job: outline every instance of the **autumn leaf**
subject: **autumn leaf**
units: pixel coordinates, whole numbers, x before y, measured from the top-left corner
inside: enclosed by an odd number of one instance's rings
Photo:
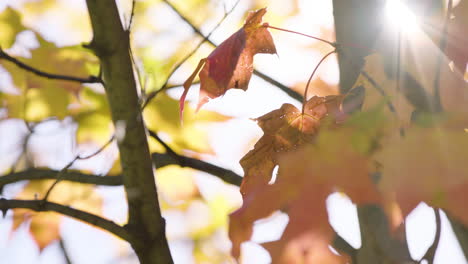
[[[468,19],[467,15],[468,9],[468,1],[461,1],[453,10],[454,19],[453,17],[449,23],[449,28],[447,45],[446,52],[448,57],[453,60],[455,66],[463,75],[465,72],[466,66],[468,62],[468,39],[466,34],[466,30],[468,27]]]
[[[285,104],[279,109],[273,111],[257,119],[258,124],[264,132],[263,136],[256,144],[253,150],[246,154],[240,162],[245,174],[241,187],[241,192],[245,201],[241,209],[231,214],[229,234],[233,243],[232,254],[236,257],[240,257],[240,244],[249,239],[252,233],[253,221],[266,217],[276,210],[282,209],[293,200],[297,200],[300,190],[305,178],[299,179],[285,176],[280,162],[287,153],[293,153],[302,146],[313,141],[316,136],[323,119],[329,115],[333,118],[339,117],[341,113],[339,109],[342,97],[336,96],[319,97],[315,96],[308,101],[304,107],[304,113],[289,104]],[[269,184],[274,168],[278,164],[280,172],[274,184]],[[303,169],[303,157],[298,159]],[[294,175],[304,175],[298,173]]]
[[[277,52],[272,38],[266,27],[261,24],[262,18],[266,12],[266,7],[253,12],[250,12],[243,27],[222,43],[206,58],[201,60],[196,69],[184,84],[184,91],[180,99],[180,106],[181,120],[184,107],[185,98],[192,83],[197,73],[200,71],[199,77],[201,85],[197,110],[211,98],[216,98],[226,93],[227,90],[233,88],[246,90],[253,71],[253,56],[258,53],[268,53],[273,54]]]
[[[468,168],[465,163],[468,156],[468,135],[463,128],[450,126],[443,124],[438,124],[431,127],[414,126],[406,132],[404,137],[395,135],[386,140],[376,157],[382,165],[382,179],[379,185],[381,190],[389,197],[394,197],[402,210],[404,216],[410,213],[419,203],[423,201],[430,205],[444,209],[456,216],[467,225],[468,217],[465,204],[460,203],[461,194],[468,192]]]
[[[254,148],[241,159],[240,163],[243,168],[245,173],[240,192],[244,195],[257,186],[261,186],[266,184],[270,181],[273,170],[278,163],[278,156],[289,151],[296,149],[306,142],[310,142],[320,126],[320,121],[330,113],[336,116],[338,115],[340,102],[342,97],[336,96],[319,97],[315,96],[310,99],[305,105],[303,113],[291,104],[284,104],[278,109],[256,119],[264,134],[256,144]]]
[[[13,209],[14,214],[12,230],[16,230],[24,223],[28,224],[29,231],[32,237],[41,252],[45,248],[52,243],[56,241],[60,238],[60,223],[63,217],[57,213],[45,212],[39,214],[31,211],[27,209]]]
[[[8,6],[7,8],[0,13],[0,47],[5,48],[3,49],[9,48],[13,45],[16,39],[17,34],[26,29],[21,22],[21,18],[18,12]]]
[[[41,251],[53,242],[60,238],[60,224],[62,219],[62,215],[49,212],[33,212],[27,209],[19,209],[13,209],[13,225],[12,230],[15,230],[24,223],[29,224],[29,232]],[[61,182],[51,191],[48,200],[53,202],[60,203],[64,205],[70,205],[75,208],[99,215],[101,214],[102,201],[101,197],[94,192],[93,186],[80,184],[81,183]],[[55,180],[46,180],[44,181],[30,181],[16,197],[19,199],[32,200],[42,198]]]

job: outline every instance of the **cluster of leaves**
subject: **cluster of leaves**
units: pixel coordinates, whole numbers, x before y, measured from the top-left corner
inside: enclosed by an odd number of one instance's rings
[[[372,85],[365,75],[360,77],[351,91],[342,96],[313,97],[304,103],[302,111],[289,104],[255,119],[265,134],[240,161],[245,173],[240,190],[244,201],[242,207],[230,215],[229,235],[233,243],[232,254],[239,259],[241,243],[250,239],[255,221],[266,217],[279,210],[289,214],[289,222],[280,240],[262,244],[270,253],[274,263],[344,263],[348,261],[346,254],[338,254],[329,249],[335,234],[329,223],[325,201],[329,195],[335,192],[342,192],[358,205],[376,204],[385,209],[390,219],[394,219],[395,208],[405,217],[421,202],[443,209],[468,226],[468,215],[465,209],[463,196],[468,192],[468,167],[464,164],[468,155],[468,141],[466,112],[468,100],[466,83],[458,76],[452,74],[440,84],[442,106],[447,112],[434,112],[434,104],[408,68],[402,90],[385,98],[372,96]],[[201,91],[198,107],[232,88],[246,89],[252,73],[252,57],[257,53],[276,53],[273,41],[267,29],[268,25],[260,22],[267,9],[261,9],[249,14],[244,27],[227,39],[205,59],[201,60],[199,66],[185,84],[185,90],[180,100],[181,105],[195,76],[200,70]],[[372,63],[379,60],[379,55],[370,55],[365,69],[371,69],[388,88],[395,83],[395,76],[384,71],[385,63],[381,62],[376,68]],[[454,40],[450,40],[447,53],[460,71],[464,72],[467,61],[466,46],[462,49]],[[401,95],[408,108],[386,109],[385,102]],[[460,30],[460,25],[466,25],[464,16],[457,16],[451,24],[451,30]],[[349,110],[363,105],[363,110],[352,114]],[[395,229],[403,222],[390,221]],[[275,167],[279,167],[277,175],[273,175]],[[453,93],[460,95],[454,99]],[[382,70],[380,74],[374,68]],[[356,92],[362,95],[355,97]]]

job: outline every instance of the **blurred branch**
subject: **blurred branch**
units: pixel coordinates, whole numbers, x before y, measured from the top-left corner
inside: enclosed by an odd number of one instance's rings
[[[207,162],[193,158],[183,156],[176,153],[162,140],[158,136],[154,131],[148,130],[149,134],[162,145],[166,149],[166,153],[153,153],[152,156],[153,162],[157,168],[161,168],[165,166],[174,164],[178,165],[182,167],[187,167],[209,173],[223,180],[228,183],[235,185],[240,186],[242,181],[242,177],[234,172],[230,170],[217,166]]]
[[[433,86],[434,88],[434,103],[435,111],[442,111],[442,106],[440,96],[440,86],[441,68],[445,50],[447,45],[448,30],[448,26],[452,13],[453,5],[453,1],[449,0],[448,3],[447,11],[443,27],[441,34],[441,37],[439,45],[439,55],[437,61],[435,72],[435,77]]]
[[[90,76],[87,78],[83,78],[71,76],[57,74],[49,73],[42,71],[26,64],[11,56],[4,52],[4,51],[1,47],[0,50],[0,59],[4,59],[14,64],[20,68],[30,72],[36,75],[50,79],[60,80],[71,81],[82,83],[102,83],[102,81],[99,77],[95,76]]]
[[[441,222],[440,209],[438,208],[433,208],[433,209],[435,216],[436,230],[434,240],[432,244],[427,250],[425,254],[417,264],[421,264],[424,259],[427,261],[427,264],[433,264],[436,251],[438,247],[440,241],[441,233]]]
[[[75,182],[86,184],[91,184],[107,186],[118,186],[122,185],[122,176],[101,176],[72,171],[63,172],[60,176],[59,173],[61,172],[56,170],[40,169],[30,169],[24,171],[11,173],[6,175],[0,176],[0,190],[7,184],[15,183],[19,181],[28,180],[37,180],[56,179],[60,177],[62,181],[66,181]]]
[[[352,261],[351,263],[356,263],[355,259],[356,257],[357,250],[353,247],[345,240],[339,235],[337,234],[336,233],[333,241],[332,246],[339,251],[346,253],[350,257]]]
[[[163,84],[160,89],[149,94],[142,108],[146,108],[145,107],[158,93],[167,89],[169,80],[176,71],[195,53],[209,38],[224,21],[227,17],[235,8],[238,4],[240,0],[237,0],[236,2],[229,11],[225,11],[224,15],[221,19],[207,35],[203,37],[203,38],[196,47],[179,62],[171,71]],[[168,5],[172,6],[169,2]]]
[[[257,70],[254,70],[254,74],[269,83],[277,87],[284,92],[289,96],[299,101],[300,103],[303,100],[302,95],[291,89],[285,85],[274,79],[266,74],[263,73]],[[186,17],[168,0],[163,0],[163,2],[167,4],[177,15],[193,29],[193,31],[201,37],[205,39],[210,44],[215,47],[217,47],[217,45],[207,37]]]
[[[66,264],[72,264],[72,262],[67,249],[64,242],[63,238],[60,238],[59,241],[59,245],[65,259]]]
[[[39,212],[51,211],[56,212],[69,217],[82,221],[99,228],[106,230],[111,233],[117,236],[126,241],[131,241],[132,239],[130,235],[125,228],[111,221],[96,215],[83,211],[59,204],[52,202],[45,201],[41,200],[11,200],[0,198],[0,210],[5,214],[8,209],[21,208],[28,209]]]
[[[451,215],[446,212],[445,212],[450,223],[452,227],[454,233],[459,243],[463,253],[465,257],[465,259],[468,259],[468,227],[460,222]]]

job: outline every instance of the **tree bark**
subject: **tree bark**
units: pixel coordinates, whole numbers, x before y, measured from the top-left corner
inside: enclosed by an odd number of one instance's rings
[[[125,228],[136,238],[130,242],[141,263],[173,263],[165,234],[165,222],[161,215],[153,171],[151,157],[148,146],[146,133],[138,99],[137,88],[129,51],[130,46],[129,31],[123,28],[115,0],[86,0],[93,29],[93,38],[88,47],[100,58],[102,75],[107,96],[110,106],[114,125],[116,130],[123,129],[123,136],[117,138],[123,172],[123,183],[125,188],[128,204],[128,223]]]

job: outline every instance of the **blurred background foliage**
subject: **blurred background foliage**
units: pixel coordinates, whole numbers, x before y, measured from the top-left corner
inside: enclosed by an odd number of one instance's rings
[[[90,154],[104,145],[115,132],[111,119],[107,100],[101,85],[47,79],[24,70],[5,60],[0,60],[0,171],[2,175],[31,168],[63,169],[76,155]],[[214,48],[206,43],[169,79],[168,85],[176,87],[158,93],[143,111],[146,125],[155,132],[177,153],[206,160],[241,173],[238,161],[261,133],[249,119],[273,109],[275,105],[291,100],[279,91],[275,102],[272,106],[268,97],[276,96],[275,91],[261,98],[247,99],[266,103],[259,109],[235,102],[241,110],[239,115],[230,105],[220,114],[216,105],[196,114],[190,104],[186,109],[182,128],[178,115],[177,97],[181,91],[179,86],[200,59],[205,56]],[[22,0],[0,2],[0,46],[8,54],[28,65],[44,72],[86,78],[100,73],[98,59],[82,45],[92,40],[91,28],[85,2],[80,0]],[[205,173],[170,165],[155,171],[164,215],[168,223],[168,237],[177,263],[225,263],[230,260],[230,243],[227,237],[227,216],[242,203],[236,187],[231,186]],[[0,253],[8,263],[62,263],[68,257],[75,263],[132,263],[136,261],[128,245],[100,231],[86,232],[83,224],[54,213],[39,213],[17,209],[7,213],[0,228]],[[142,95],[158,91],[174,68],[202,39],[164,1],[148,0],[137,0],[131,29],[132,47]],[[61,182],[51,191],[50,200],[97,214],[121,223],[126,221],[126,206],[122,187],[99,187],[75,183]],[[267,21],[277,26],[301,20],[298,0],[283,5],[273,1],[242,1],[213,34],[212,39],[217,44],[241,26],[247,10],[269,6]],[[234,1],[183,0],[170,3],[206,35],[236,2]],[[113,144],[91,159],[75,161],[70,169],[102,175],[119,175],[120,169],[117,147]],[[32,181],[5,186],[2,195],[7,198],[42,199],[53,181]],[[131,16],[132,0],[118,0],[122,23],[128,26]],[[298,41],[296,52],[306,50],[319,56],[324,48],[321,44]],[[307,75],[302,75],[297,80],[281,74],[274,77],[286,80],[300,91]],[[330,38],[332,25],[324,23],[316,28],[305,26]],[[165,152],[163,146],[153,139],[149,138],[151,152]],[[336,89],[336,81],[328,82],[320,80],[327,89]],[[106,242],[93,250],[91,241]],[[281,72],[285,68],[275,68],[272,73]],[[261,82],[268,90],[276,89]],[[88,252],[85,257],[78,252]],[[271,59],[263,64],[271,64]]]
[[[225,102],[213,101],[196,115],[191,102],[187,104],[182,127],[178,115],[178,97],[182,91],[180,86],[201,58],[206,57],[213,47],[206,43],[171,76],[172,69],[203,40],[165,1],[151,0],[137,0],[131,29],[132,47],[142,97],[157,92],[155,97],[144,110],[144,117],[147,127],[156,132],[175,152],[188,156],[206,160],[241,173],[238,162],[262,133],[250,119],[275,109],[283,103],[299,103],[255,76],[248,95],[234,90],[225,95]],[[116,130],[112,124],[107,100],[102,85],[53,80],[34,75],[5,60],[0,60],[0,170],[2,175],[31,168],[63,169],[75,156],[93,153],[107,142]],[[28,65],[46,72],[85,78],[99,74],[98,59],[82,45],[91,41],[92,32],[84,0],[8,0],[0,2],[0,46],[7,53]],[[238,188],[227,184],[205,173],[170,165],[155,171],[164,215],[167,221],[167,233],[176,263],[226,263],[230,261],[230,243],[227,237],[227,215],[242,204]],[[53,213],[36,213],[25,210],[14,210],[7,213],[0,226],[0,254],[4,263],[64,263],[68,257],[75,263],[135,263],[136,259],[128,245],[106,233]],[[275,26],[282,26],[330,40],[334,39],[331,1],[282,1],[250,0],[241,2],[214,33],[211,40],[218,44],[241,26],[247,11],[267,6],[269,10],[264,20]],[[257,58],[256,67],[301,93],[308,76],[318,59],[330,50],[325,44],[294,36],[284,37],[284,33],[273,32],[279,55]],[[97,214],[121,223],[126,221],[126,205],[122,187],[101,187],[65,182],[60,182],[50,195],[50,200]],[[174,0],[170,3],[206,35],[236,3],[230,0]],[[102,175],[117,175],[121,172],[116,144],[112,144],[93,158],[75,161],[70,169]],[[335,57],[323,64],[314,80],[310,94],[324,95],[337,94],[338,71]],[[42,199],[53,181],[32,181],[5,186],[2,195],[7,198]],[[132,10],[132,0],[117,0],[123,25],[129,26]],[[165,148],[152,138],[148,138],[151,152],[164,152]],[[251,245],[252,259],[266,254]],[[168,89],[159,91],[169,76]],[[189,94],[189,101],[195,101],[193,96]]]

